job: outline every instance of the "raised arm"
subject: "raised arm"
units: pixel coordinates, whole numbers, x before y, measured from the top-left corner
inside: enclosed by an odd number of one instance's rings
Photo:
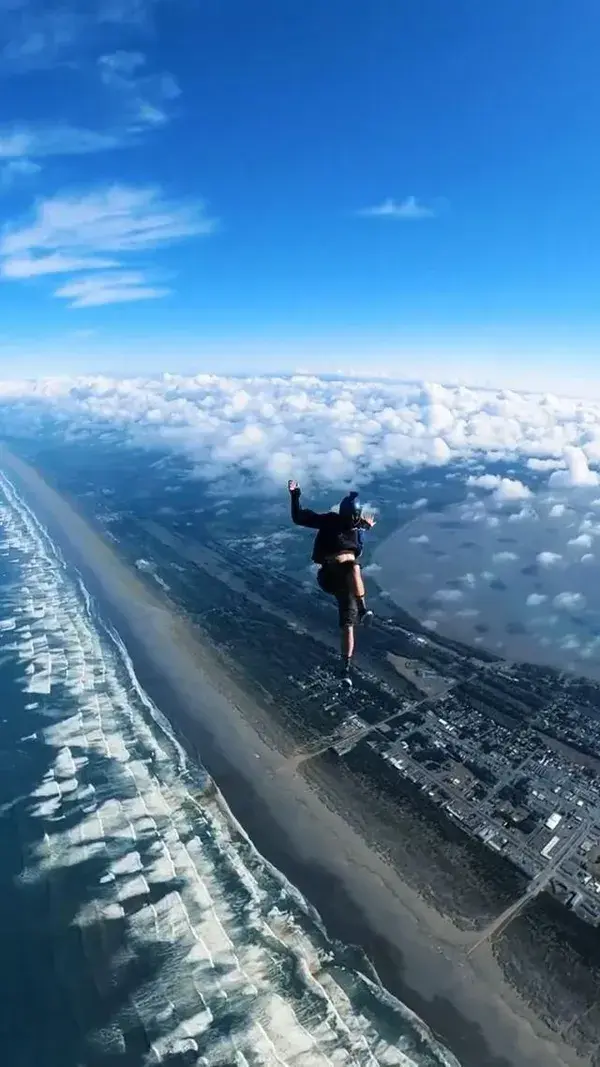
[[[368,515],[360,517],[357,530],[358,538],[358,547],[357,558],[361,557],[364,547],[364,533],[374,527],[375,521],[373,517]]]
[[[324,516],[309,509],[300,507],[300,499],[301,491],[299,485],[294,481],[290,480],[288,483],[288,489],[290,494],[291,512],[291,517],[294,524],[313,529],[320,529],[322,521]]]
[[[359,523],[359,528],[364,531],[372,529],[375,524],[375,519],[369,515],[361,516]]]

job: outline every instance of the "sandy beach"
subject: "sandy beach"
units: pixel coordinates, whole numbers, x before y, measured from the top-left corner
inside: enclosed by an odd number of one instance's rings
[[[216,781],[231,808],[260,851],[293,882],[319,911],[331,936],[365,949],[386,987],[419,1015],[467,1067],[583,1067],[590,1064],[561,1042],[506,981],[488,943],[467,958],[468,937],[426,902],[371,844],[377,833],[373,815],[334,767],[310,760],[299,769],[284,756],[269,725],[269,714],[225,674],[222,663],[185,620],[175,615],[158,595],[153,595],[115,550],[27,465],[4,449],[0,451],[0,464],[71,561],[77,566],[108,620],[118,629],[128,649],[140,681]]]

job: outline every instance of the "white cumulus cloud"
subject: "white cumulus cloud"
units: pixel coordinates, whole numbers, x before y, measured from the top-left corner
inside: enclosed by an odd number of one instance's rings
[[[525,499],[531,496],[531,490],[520,481],[507,478],[501,478],[499,483],[493,494],[495,500],[500,503],[508,503]]]
[[[389,197],[381,203],[361,210],[358,214],[366,217],[406,221],[416,221],[433,218],[435,214],[434,210],[419,202],[415,196],[411,195],[399,202]]]
[[[499,504],[526,499],[532,495],[531,490],[520,481],[493,474],[485,474],[477,476],[469,476],[466,484],[486,490],[493,491],[493,497]]]
[[[526,605],[530,607],[535,607],[540,605],[547,600],[547,595],[537,593],[533,593],[529,594],[526,600]]]
[[[475,486],[487,490],[493,490],[498,486],[501,480],[500,476],[492,474],[484,474],[477,476],[469,476],[467,480],[467,485]]]
[[[560,647],[564,650],[569,651],[576,650],[580,648],[580,642],[577,637],[573,634],[568,634],[560,640]]]
[[[444,464],[450,461],[452,454],[451,450],[446,441],[440,437],[435,437],[432,442],[430,460],[432,463],[439,464]]]
[[[557,608],[564,610],[579,610],[585,608],[586,600],[582,593],[565,591],[555,596],[553,600],[553,605]]]
[[[527,467],[532,470],[537,471],[541,471],[554,470],[563,466],[562,459],[552,458],[544,458],[532,457],[527,460]]]
[[[361,568],[364,575],[372,575],[377,573],[382,570],[382,566],[374,562],[371,563]]]
[[[492,560],[494,563],[501,562],[506,562],[515,561],[519,559],[519,555],[511,551],[500,551],[492,554]]]
[[[513,513],[508,516],[508,521],[512,523],[517,523],[529,521],[538,521],[538,515],[534,508],[527,506]]]
[[[442,602],[455,602],[463,599],[463,595],[462,591],[455,589],[440,589],[434,592],[432,599]]]
[[[542,551],[536,557],[537,561],[541,566],[548,567],[556,564],[562,560],[562,556],[558,553],[550,551]]]
[[[568,445],[564,450],[564,461],[566,465],[566,470],[556,470],[550,475],[549,482],[550,486],[573,487],[596,486],[600,483],[598,472],[590,470],[587,457],[582,448]]]
[[[593,542],[593,538],[589,534],[583,533],[568,541],[568,544],[572,546],[577,546],[581,547],[590,548]]]

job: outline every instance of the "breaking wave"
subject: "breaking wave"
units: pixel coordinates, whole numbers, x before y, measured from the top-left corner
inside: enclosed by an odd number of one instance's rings
[[[185,1065],[385,1065],[458,1067],[414,1014],[380,988],[376,980],[349,967],[342,947],[329,942],[318,915],[295,888],[258,853],[202,767],[189,760],[165,717],[141,688],[122,640],[99,616],[87,590],[7,479],[0,475],[0,580],[3,593],[0,623],[0,690],[6,717],[0,719],[0,824],[9,870],[2,875],[4,924],[18,922],[20,933],[6,962],[8,972],[18,964],[28,977],[7,992],[14,1043],[19,1042],[18,1062],[30,1062],[44,1049],[43,1063],[71,1067],[77,1064]]]

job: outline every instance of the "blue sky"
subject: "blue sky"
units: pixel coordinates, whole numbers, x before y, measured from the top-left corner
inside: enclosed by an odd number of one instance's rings
[[[581,0],[576,6],[543,0],[368,0],[254,0],[0,0],[0,156],[0,374],[82,371],[344,369],[535,385],[595,376],[600,334],[600,235],[598,130],[600,14],[595,0]]]

